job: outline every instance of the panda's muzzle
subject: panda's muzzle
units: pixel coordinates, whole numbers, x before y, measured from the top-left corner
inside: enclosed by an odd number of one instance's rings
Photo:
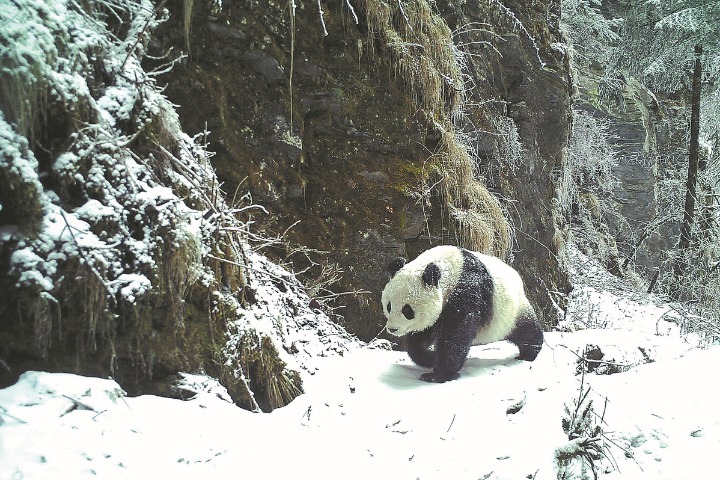
[[[387,331],[391,334],[396,335],[399,329],[397,328],[387,328]]]

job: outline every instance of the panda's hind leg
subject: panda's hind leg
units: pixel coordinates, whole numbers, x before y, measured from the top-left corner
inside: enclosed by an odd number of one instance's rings
[[[543,332],[533,311],[522,314],[513,330],[508,337],[507,340],[518,346],[519,354],[516,358],[521,360],[530,361],[534,361],[542,348],[544,337]]]

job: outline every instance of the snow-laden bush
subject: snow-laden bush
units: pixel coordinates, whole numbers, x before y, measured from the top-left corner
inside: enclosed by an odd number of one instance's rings
[[[12,378],[29,365],[47,365],[57,369],[114,376],[131,393],[167,388],[152,383],[177,370],[205,370],[221,378],[236,402],[253,409],[278,407],[292,400],[303,388],[297,370],[310,357],[302,352],[325,353],[356,342],[323,315],[311,310],[303,288],[291,275],[271,265],[250,248],[248,225],[238,219],[245,207],[227,205],[200,137],[194,139],[183,133],[176,113],[155,82],[156,72],[144,72],[141,62],[150,33],[168,14],[148,0],[134,1],[17,0],[0,4],[0,107],[0,263],[2,267],[0,309],[0,359]],[[325,343],[309,338],[320,331],[332,340]]]
[[[605,455],[603,440],[602,418],[598,418],[594,410],[592,399],[587,398],[591,387],[586,388],[581,383],[579,397],[573,400],[571,404],[566,404],[564,408],[564,415],[562,419],[562,426],[564,431],[568,436],[568,442],[558,447],[555,452],[555,463],[559,480],[579,479],[584,480],[597,477],[598,468]]]
[[[611,170],[616,161],[614,148],[609,144],[610,135],[607,123],[582,110],[574,109],[572,129],[569,141],[567,162],[560,175],[557,199],[560,209],[570,223],[575,243],[585,252],[599,259],[612,271],[617,271],[618,250],[605,222],[605,217],[613,214],[615,209],[611,201],[613,188],[616,182]]]
[[[2,134],[2,169],[11,180],[0,196],[3,207],[3,254],[7,256],[14,289],[8,303],[17,305],[19,322],[32,324],[37,353],[44,357],[54,342],[63,342],[63,336],[74,336],[79,347],[95,351],[100,336],[114,344],[113,324],[117,319],[127,325],[140,322],[139,300],[152,294],[168,296],[163,305],[178,307],[184,285],[194,282],[202,274],[200,223],[192,208],[208,208],[191,195],[185,203],[177,195],[184,190],[188,193],[187,173],[163,167],[168,158],[177,158],[202,178],[213,175],[206,160],[190,138],[181,133],[177,116],[138,62],[149,31],[159,20],[152,3],[98,2],[85,10],[73,2],[57,1],[43,2],[25,1],[5,5],[0,33],[7,48],[3,51]],[[168,276],[183,278],[182,282],[167,281],[160,289],[158,284]],[[115,359],[109,358],[111,374],[116,366]]]

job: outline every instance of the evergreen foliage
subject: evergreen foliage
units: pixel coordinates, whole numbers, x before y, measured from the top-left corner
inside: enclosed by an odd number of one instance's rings
[[[663,153],[655,162],[658,168],[657,215],[644,229],[634,250],[658,225],[674,223],[683,227],[678,249],[666,253],[666,263],[660,267],[652,283],[658,290],[692,302],[694,306],[689,317],[698,328],[715,335],[706,320],[717,323],[720,310],[715,299],[720,251],[716,241],[720,228],[718,139],[720,134],[720,98],[718,79],[720,72],[720,2],[699,0],[631,0],[620,5],[588,0],[563,0],[564,23],[575,52],[573,59],[580,83],[589,78],[597,85],[598,108],[622,112],[625,102],[624,93],[638,84],[665,105],[672,104],[667,120],[671,134],[683,141],[683,147]],[[702,65],[702,77],[697,76],[695,92],[699,97],[699,111],[694,113],[692,122],[690,112],[693,71],[699,72]]]

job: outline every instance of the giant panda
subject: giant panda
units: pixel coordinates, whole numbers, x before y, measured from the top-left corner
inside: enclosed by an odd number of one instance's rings
[[[407,335],[407,351],[412,360],[419,365],[433,370],[420,376],[421,380],[440,383],[456,379],[465,361],[471,346],[506,340],[516,345],[519,351],[518,359],[534,361],[543,345],[543,333],[534,311],[525,294],[523,283],[517,271],[498,258],[448,245],[429,248],[408,264],[404,258],[394,259],[389,266],[391,278],[382,292],[382,305],[387,321],[386,328],[389,333],[398,337]]]

